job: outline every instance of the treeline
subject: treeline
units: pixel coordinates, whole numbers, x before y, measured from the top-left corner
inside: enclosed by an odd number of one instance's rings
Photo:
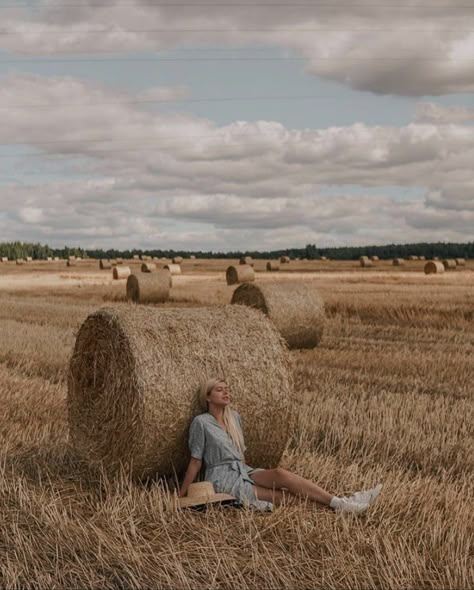
[[[460,243],[441,242],[433,243],[394,244],[375,246],[318,248],[315,244],[309,244],[302,248],[295,248],[267,251],[248,250],[225,252],[199,251],[164,249],[135,249],[129,250],[107,249],[85,249],[77,247],[52,248],[47,245],[19,242],[0,243],[0,257],[6,256],[11,260],[30,256],[34,259],[44,259],[57,256],[64,258],[71,256],[76,256],[98,258],[131,258],[135,255],[146,255],[170,258],[177,256],[188,257],[193,254],[197,258],[222,258],[233,259],[242,256],[251,256],[256,259],[270,259],[285,256],[315,260],[319,259],[323,256],[335,260],[356,260],[361,256],[377,256],[381,259],[404,258],[410,255],[423,256],[430,258],[437,256],[441,258],[474,258],[474,242]]]

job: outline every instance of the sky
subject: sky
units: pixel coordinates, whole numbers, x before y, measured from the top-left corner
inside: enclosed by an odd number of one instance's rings
[[[20,240],[88,248],[205,250],[222,251],[303,247],[309,243],[322,247],[434,241],[472,241],[474,237],[474,3],[463,0],[332,0],[281,2],[117,0],[0,0],[0,241]]]

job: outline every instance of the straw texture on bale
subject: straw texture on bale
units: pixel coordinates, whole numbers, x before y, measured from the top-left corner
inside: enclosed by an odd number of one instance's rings
[[[288,263],[290,262],[290,258],[287,256],[281,256],[280,259],[280,263]]]
[[[113,268],[112,276],[113,275],[114,280],[129,278],[127,277],[131,274],[131,270],[129,266],[117,266]]]
[[[457,265],[455,259],[443,259],[442,262],[445,268],[445,270],[449,270],[456,269]]]
[[[111,269],[112,267],[112,265],[110,261],[106,259],[101,259],[99,263],[100,269]]]
[[[456,258],[455,261],[457,266],[465,266],[466,264],[466,262],[464,258]]]
[[[373,265],[373,261],[366,256],[361,256],[359,260],[361,268],[362,267],[372,267]]]
[[[152,262],[146,262],[141,264],[141,271],[144,272],[148,273],[156,270],[157,268],[156,264]]]
[[[183,258],[181,256],[177,256],[172,259],[172,263],[178,265],[182,263],[183,262]]]
[[[251,256],[242,256],[239,261],[239,264],[242,265],[246,264],[252,266],[252,267],[254,266],[254,262]]]
[[[379,257],[375,255],[368,257],[371,259],[369,260],[375,261],[373,262],[379,261]]]
[[[269,271],[279,271],[280,269],[280,263],[277,261],[268,261],[266,265],[266,270]]]
[[[395,258],[394,260],[393,258],[393,263],[391,263],[395,266],[399,266],[404,264],[405,262],[405,260],[401,258]]]
[[[226,271],[226,280],[228,285],[232,285],[240,283],[250,282],[255,280],[255,273],[253,268],[249,265],[237,265],[233,266],[229,266]]]
[[[101,309],[89,316],[79,330],[69,369],[67,406],[71,442],[78,456],[93,466],[103,465],[112,475],[122,463],[136,477],[158,474],[182,473],[190,460],[187,442],[189,428],[193,415],[200,413],[196,405],[197,391],[202,381],[214,376],[223,376],[235,393],[235,406],[243,418],[247,446],[246,459],[250,464],[264,468],[277,467],[294,423],[296,401],[294,397],[288,355],[282,340],[273,324],[259,311],[234,304],[221,307],[180,309],[164,309],[134,306]]]
[[[424,270],[425,274],[437,274],[442,273],[446,270],[444,266],[441,262],[437,261],[429,261],[425,263]]]
[[[179,264],[173,264],[168,264],[164,266],[164,269],[170,271],[168,272],[172,275],[177,275],[181,274],[181,268]]]
[[[168,272],[163,270],[157,270],[151,273],[130,274],[127,280],[126,291],[128,300],[137,303],[160,303],[165,301],[169,298],[170,280],[170,276]]]
[[[313,348],[319,344],[324,330],[325,317],[324,304],[318,292],[311,284],[304,282],[274,282],[262,284],[253,284],[247,283],[240,286],[233,292],[232,304],[240,304],[255,308],[261,311],[271,319],[279,332],[290,348]]]

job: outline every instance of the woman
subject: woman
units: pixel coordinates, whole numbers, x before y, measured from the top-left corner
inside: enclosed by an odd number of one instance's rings
[[[212,482],[216,492],[231,494],[241,502],[259,510],[271,510],[273,506],[281,503],[285,495],[291,499],[302,498],[329,506],[336,511],[358,513],[365,511],[379,494],[381,486],[356,493],[349,497],[337,497],[329,493],[316,484],[300,476],[281,468],[269,469],[252,468],[245,463],[244,453],[246,449],[244,442],[240,415],[230,407],[231,399],[226,382],[219,379],[211,379],[201,387],[199,399],[201,408],[204,412],[193,419],[189,433],[189,443],[191,458],[178,495],[183,497],[201,469],[203,460],[206,466],[205,480]]]

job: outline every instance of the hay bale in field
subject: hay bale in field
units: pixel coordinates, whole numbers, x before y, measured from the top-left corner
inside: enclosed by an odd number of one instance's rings
[[[405,265],[405,260],[402,258],[394,258],[392,263],[394,267],[395,266]]]
[[[172,263],[176,265],[180,265],[183,261],[183,258],[181,256],[177,256],[172,259]]]
[[[181,274],[181,268],[179,264],[172,263],[174,264],[166,264],[164,267],[165,270],[168,270],[171,275],[177,275]]]
[[[285,340],[290,348],[313,348],[319,344],[324,330],[325,317],[324,304],[318,292],[311,284],[303,282],[274,283],[256,284],[244,283],[233,292],[232,304],[240,304],[258,309],[268,316],[273,322],[281,335]]]
[[[289,256],[281,256],[280,259],[280,263],[284,264],[285,263],[290,263],[290,259]]]
[[[329,259],[325,256],[321,256],[320,259],[322,261],[326,261]],[[306,260],[305,258],[304,260]]]
[[[251,256],[242,256],[239,260],[239,264],[241,265],[245,265],[245,264],[253,267],[254,266],[254,262]]]
[[[141,271],[147,273],[149,273],[154,271],[157,269],[157,265],[155,263],[151,262],[146,262],[141,264]]]
[[[372,267],[373,265],[373,261],[367,256],[361,256],[359,260],[361,268],[362,267]]]
[[[4,263],[8,262],[8,257],[4,256],[5,257],[1,257],[1,262]]]
[[[406,258],[410,261],[414,261],[418,260],[418,256],[414,255],[411,255]]]
[[[427,261],[424,266],[424,270],[425,274],[436,274],[443,273],[445,272],[445,268],[443,264],[439,261]]]
[[[45,259],[49,262],[53,260],[53,258],[49,256]]]
[[[418,260],[423,261],[427,260],[426,259],[426,257],[424,256],[420,256],[419,255]]]
[[[166,301],[169,297],[170,281],[170,277],[169,273],[163,270],[157,270],[151,273],[130,274],[127,280],[126,291],[128,300],[137,303],[160,303]]]
[[[117,266],[113,268],[113,270],[112,275],[114,280],[129,278],[127,277],[131,274],[131,270],[129,266]]]
[[[266,264],[266,270],[269,271],[279,271],[280,269],[280,264],[278,261],[274,260],[270,261],[269,260]]]
[[[16,264],[19,265],[23,265],[25,262],[25,260],[21,258],[17,258],[16,260]]]
[[[197,259],[196,258],[196,256],[194,255],[190,255],[190,259],[193,260]]]
[[[140,258],[138,254],[134,254],[136,255],[133,255],[133,260],[139,260]]]
[[[379,261],[379,257],[375,255],[371,256],[368,258],[373,261],[374,262],[375,262]]]
[[[60,257],[57,257],[57,256],[52,259],[55,261],[59,261],[60,259]]]
[[[438,258],[440,257],[434,256],[436,257],[432,257],[432,260],[437,261],[441,260]]]
[[[443,258],[442,263],[444,266],[445,270],[451,270],[456,269],[457,265],[455,259],[444,259]]]
[[[73,260],[77,259],[76,258],[76,256],[72,255],[68,256],[67,259],[68,261]]]
[[[112,266],[111,262],[107,259],[100,259],[99,264],[100,269],[111,269],[112,267]]]
[[[465,266],[466,264],[466,262],[464,258],[456,258],[455,261],[457,266]]]
[[[116,263],[119,265],[123,264],[123,258],[116,258]]]
[[[67,265],[68,267],[77,266],[76,260],[74,259],[70,260],[67,260]]]
[[[228,285],[231,285],[253,281],[255,280],[255,273],[253,268],[249,265],[237,265],[235,266],[229,266],[226,271],[226,280]]]
[[[34,259],[30,256],[28,256],[25,258],[26,262],[32,262],[33,260]]]
[[[149,261],[153,258],[151,256],[147,255],[141,255],[141,260],[145,261]]]
[[[235,392],[235,405],[243,419],[246,435],[246,459],[251,464],[267,468],[278,466],[293,426],[297,401],[293,393],[292,378],[287,352],[274,325],[259,311],[236,305],[207,308],[169,309],[135,306],[100,309],[88,317],[79,329],[69,369],[67,403],[70,440],[78,456],[94,467],[102,464],[111,475],[123,464],[136,478],[157,474],[182,473],[189,460],[187,441],[189,426],[193,415],[197,414],[196,395],[201,382],[212,376],[223,376]],[[149,279],[156,277],[154,273],[137,277]]]
[[[117,266],[118,262],[117,263],[117,259],[113,258],[109,260],[110,263],[112,267]]]

